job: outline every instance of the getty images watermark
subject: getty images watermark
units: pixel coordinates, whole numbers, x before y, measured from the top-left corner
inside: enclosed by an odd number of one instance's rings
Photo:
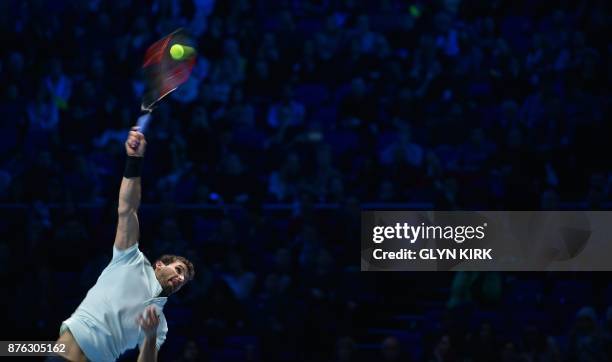
[[[524,270],[528,271],[569,270],[612,270],[612,244],[609,237],[612,233],[612,212],[602,211],[430,211],[363,211],[362,216],[361,245],[361,269],[365,271],[388,270]]]
[[[406,223],[401,223],[397,222],[394,226],[374,226],[372,230],[372,241],[377,244],[382,243],[385,239],[390,240],[404,240],[412,245],[419,240],[451,240],[459,244],[471,239],[482,240],[486,237],[485,230],[488,223],[478,226],[444,226],[426,225],[424,222],[417,226]],[[381,260],[389,259],[391,260],[400,259],[417,260],[415,259],[430,260],[446,259],[453,260],[469,260],[474,259],[481,260],[485,259],[492,260],[491,252],[492,248],[464,248],[460,249],[450,248],[423,248],[416,250],[405,248],[395,251],[385,251],[381,248],[375,248],[372,254],[375,260]]]

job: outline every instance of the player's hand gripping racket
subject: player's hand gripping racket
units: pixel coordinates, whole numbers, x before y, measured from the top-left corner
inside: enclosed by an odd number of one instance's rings
[[[196,61],[196,51],[193,42],[184,29],[180,28],[151,45],[146,51],[142,68],[145,82],[145,89],[140,110],[147,112],[138,119],[137,124],[140,132],[144,133],[149,123],[151,113],[161,100],[188,80]]]

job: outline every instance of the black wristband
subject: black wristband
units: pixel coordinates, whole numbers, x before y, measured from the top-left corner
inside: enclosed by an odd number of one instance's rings
[[[128,156],[126,162],[126,164],[123,177],[128,178],[140,177],[142,172],[143,157]]]

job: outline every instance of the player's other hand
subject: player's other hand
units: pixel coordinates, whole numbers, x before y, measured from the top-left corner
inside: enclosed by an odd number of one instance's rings
[[[147,338],[154,337],[157,333],[157,329],[159,325],[159,318],[153,306],[148,306],[144,312],[144,318],[141,314],[137,319],[137,323],[141,328]]]
[[[143,157],[145,152],[146,146],[146,142],[144,134],[140,132],[138,127],[134,126],[129,133],[128,138],[125,143],[126,152],[128,156]]]

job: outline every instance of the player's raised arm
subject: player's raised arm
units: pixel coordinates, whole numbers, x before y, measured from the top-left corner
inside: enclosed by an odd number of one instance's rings
[[[138,127],[134,127],[130,130],[128,138],[125,143],[127,158],[126,166],[120,189],[118,207],[118,222],[116,236],[114,245],[117,249],[122,250],[128,248],[138,242],[139,236],[139,226],[137,213],[141,198],[141,169],[146,146],[146,141],[144,135],[139,131]]]

